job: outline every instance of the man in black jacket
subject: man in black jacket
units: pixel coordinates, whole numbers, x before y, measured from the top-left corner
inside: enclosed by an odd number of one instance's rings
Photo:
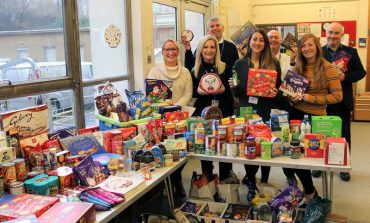
[[[356,49],[342,45],[341,40],[344,33],[344,27],[340,23],[334,22],[327,27],[326,31],[327,45],[322,47],[324,56],[324,58],[330,62],[334,63],[339,71],[343,94],[343,98],[342,102],[336,104],[328,105],[327,110],[327,114],[341,117],[342,121],[342,137],[345,137],[350,149],[351,147],[351,134],[350,130],[351,114],[354,105],[353,100],[353,93],[352,84],[362,79],[366,74],[366,73],[362,65]],[[343,181],[350,181],[350,174],[348,173],[341,172],[340,176]],[[321,173],[313,172],[313,177],[320,176]]]
[[[220,20],[215,17],[213,17],[208,20],[207,25],[208,33],[209,35],[213,35],[218,40],[219,44],[220,53],[221,57],[221,61],[225,63],[231,69],[234,65],[235,61],[239,59],[239,55],[236,47],[233,43],[226,40],[224,40],[223,35],[224,27]],[[185,54],[185,66],[190,72],[194,66],[195,62],[195,53],[194,51],[194,56],[191,50],[190,43],[185,41],[182,41],[183,44],[186,51]]]

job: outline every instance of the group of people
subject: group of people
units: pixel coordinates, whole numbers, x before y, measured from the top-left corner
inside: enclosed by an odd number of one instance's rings
[[[247,44],[245,53],[239,59],[238,47],[223,38],[224,27],[218,18],[211,18],[208,22],[208,34],[198,44],[193,55],[189,42],[182,38],[182,42],[185,52],[185,66],[181,65],[179,58],[180,49],[178,43],[174,40],[165,41],[162,48],[164,62],[153,67],[149,73],[148,78],[173,80],[173,97],[171,103],[184,106],[188,104],[192,98],[196,98],[194,116],[200,116],[203,109],[208,106],[215,105],[219,107],[225,117],[234,115],[234,110],[238,112],[240,107],[251,106],[264,121],[269,121],[271,109],[282,109],[288,111],[291,119],[303,119],[304,115],[333,115],[340,116],[342,120],[342,135],[350,145],[350,114],[353,108],[352,84],[362,79],[366,74],[356,50],[341,44],[341,39],[344,33],[344,28],[341,24],[334,22],[330,24],[326,30],[327,45],[321,47],[319,39],[312,34],[305,34],[299,39],[297,48],[293,49],[289,56],[280,52],[280,45],[283,39],[278,31],[272,30],[267,33],[260,29],[252,33]],[[272,92],[272,98],[247,96],[246,91],[249,68],[276,70],[278,75],[276,85]],[[310,80],[308,90],[303,94],[292,97],[284,95],[279,89],[287,70],[293,70]],[[289,184],[297,184],[296,174],[300,180],[304,189],[307,199],[313,198],[317,193],[313,184],[312,176],[319,177],[321,173],[316,171],[303,170],[282,168]],[[250,189],[246,199],[252,200],[256,193],[256,176],[259,166],[251,165],[245,165],[246,175],[242,181]],[[221,87],[212,93],[208,93],[200,89],[198,85],[203,76],[211,73],[216,74],[222,82]],[[180,196],[186,196],[181,179],[182,167],[171,176],[176,194]],[[219,178],[221,182],[228,177],[233,164],[219,162]],[[212,161],[201,161],[202,172],[207,175],[212,175],[213,171]],[[261,183],[268,183],[270,167],[261,166]],[[347,56],[347,66],[338,68],[334,63],[339,53],[342,57]],[[233,67],[236,71],[239,81],[237,85],[231,80]],[[341,179],[345,181],[350,181],[350,173],[340,173]]]

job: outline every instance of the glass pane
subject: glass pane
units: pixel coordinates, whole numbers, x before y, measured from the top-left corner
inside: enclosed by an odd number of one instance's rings
[[[72,90],[64,90],[46,94],[36,95],[30,95],[30,96],[4,100],[0,101],[0,113],[22,109],[27,108],[38,105],[44,104],[48,104],[49,108],[49,118],[48,116],[50,131],[56,130],[70,126],[75,126],[75,120],[73,101],[74,101],[73,94]],[[93,101],[90,100],[88,105],[85,102],[85,107],[91,106]]]
[[[156,64],[161,61],[163,57],[161,52],[162,46],[165,40],[170,39],[176,39],[177,26],[176,25],[176,8],[161,4],[153,3],[154,35],[154,60]]]
[[[84,89],[85,111],[85,119],[86,127],[91,127],[99,125],[99,121],[96,119],[95,114],[98,113],[98,112],[95,105],[94,99],[95,98],[90,96],[93,91],[95,96],[99,95],[98,94],[96,90],[95,91],[93,90],[98,88],[98,84],[97,86],[85,87]],[[123,97],[123,99],[127,104],[127,98],[125,93],[125,89],[128,89],[128,84],[130,83],[126,80],[124,81],[114,82],[112,83],[114,87],[118,90],[119,94]],[[86,103],[87,101],[91,103],[91,99],[94,104]]]
[[[191,30],[192,31],[194,35],[194,39],[191,42],[191,49],[194,51],[200,39],[205,35],[204,30],[204,14],[187,10],[185,10],[185,26],[187,30]]]
[[[127,75],[128,60],[127,59],[127,43],[125,17],[125,1],[119,0],[110,0],[108,5],[106,1],[96,0],[78,0],[79,33],[80,38],[81,60],[92,64],[91,68],[94,75],[88,79],[98,79],[121,76]]]
[[[31,1],[11,0],[2,0],[0,6],[0,47],[1,51],[0,58],[0,79],[8,79],[14,82],[29,81],[46,78],[39,72],[38,63],[50,60],[55,61],[65,61],[65,56],[62,1],[50,0],[35,0]],[[53,49],[53,52],[45,51],[45,49]]]

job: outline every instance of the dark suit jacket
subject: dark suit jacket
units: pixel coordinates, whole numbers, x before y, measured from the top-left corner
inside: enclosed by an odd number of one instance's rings
[[[348,60],[347,66],[347,70],[345,73],[345,77],[343,81],[341,81],[342,88],[343,94],[343,100],[339,103],[343,103],[348,110],[353,110],[354,103],[353,102],[353,94],[352,83],[354,83],[360,80],[365,77],[366,73],[362,65],[356,49],[346,46],[342,45],[336,50],[343,50],[345,53],[350,55],[349,62]],[[324,58],[330,62],[334,62],[337,58],[331,56],[327,45],[326,45],[322,47],[323,51],[323,54]],[[336,106],[334,105],[327,105],[330,106]]]

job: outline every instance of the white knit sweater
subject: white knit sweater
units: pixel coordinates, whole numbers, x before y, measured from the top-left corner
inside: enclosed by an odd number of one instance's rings
[[[176,68],[166,67],[164,63],[161,63],[154,66],[149,72],[147,78],[153,79],[166,80],[173,80],[173,87],[169,89],[172,91],[172,101],[177,105],[184,106],[188,105],[192,97],[193,90],[192,87],[192,80],[190,72],[184,67],[179,64]]]

